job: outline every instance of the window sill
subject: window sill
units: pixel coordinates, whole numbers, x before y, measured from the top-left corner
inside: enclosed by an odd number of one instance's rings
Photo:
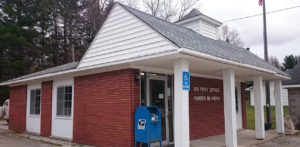
[[[28,115],[28,117],[39,118],[40,118],[40,115]]]
[[[60,116],[56,116],[55,119],[59,119],[68,120],[72,120],[72,117],[71,116],[67,117]]]

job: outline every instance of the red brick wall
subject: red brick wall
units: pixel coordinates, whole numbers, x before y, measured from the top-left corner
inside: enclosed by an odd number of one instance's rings
[[[246,112],[246,90],[245,92],[246,85],[245,83],[241,83],[241,96],[242,102],[241,100],[242,110],[242,120],[243,128],[246,129],[247,127]]]
[[[224,114],[223,91],[223,84],[222,80],[202,78],[198,77],[191,77],[191,88],[189,93],[189,97],[190,131],[190,138],[191,140],[195,139],[204,138],[202,137],[212,136],[220,134],[224,134]],[[194,96],[218,96],[220,97],[220,101],[198,101],[194,100]],[[194,87],[219,88],[220,92],[208,92],[194,91]]]
[[[47,82],[42,82],[42,92],[41,109],[41,136],[48,137],[51,135],[51,129],[52,111],[52,86],[53,82],[51,81],[45,81]]]
[[[104,147],[117,147],[121,146],[126,147],[132,147],[134,144],[134,111],[140,104],[140,97],[139,82],[135,82],[134,79],[135,75],[138,74],[138,70],[132,69],[124,69],[126,70],[121,70],[84,76],[74,78],[74,116],[73,137],[73,141],[79,143],[99,146]]]
[[[9,114],[9,129],[18,132],[24,132],[26,129],[26,107],[27,91],[27,87],[26,85],[22,85],[22,86],[11,87],[10,90],[10,101],[9,105],[10,109]]]

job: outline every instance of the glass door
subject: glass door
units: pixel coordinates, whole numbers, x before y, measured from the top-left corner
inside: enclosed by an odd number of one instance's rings
[[[169,112],[168,111],[168,100],[166,91],[167,89],[167,78],[166,76],[154,75],[148,75],[147,81],[148,85],[147,92],[147,104],[148,106],[153,105],[157,106],[160,109],[161,113],[161,117],[162,125],[161,123],[162,129],[162,137],[163,143],[168,143],[169,141],[169,129],[168,116],[167,118]]]

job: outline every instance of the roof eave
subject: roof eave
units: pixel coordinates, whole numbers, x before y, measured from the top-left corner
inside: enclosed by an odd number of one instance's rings
[[[217,26],[221,26],[222,24],[222,23],[216,20],[205,15],[200,15],[195,17],[194,17],[179,21],[174,22],[174,23],[179,25],[182,24],[187,23],[187,22],[196,20],[202,18]]]
[[[199,52],[184,48],[180,48],[179,51],[181,53],[185,54],[199,57],[207,59],[218,62],[220,62],[231,65],[235,66],[242,67],[250,69],[255,70],[266,73],[271,74],[272,74],[283,80],[287,80],[292,79],[288,76],[282,75],[277,73],[273,71],[258,67],[246,64],[236,62],[220,58],[206,54]]]

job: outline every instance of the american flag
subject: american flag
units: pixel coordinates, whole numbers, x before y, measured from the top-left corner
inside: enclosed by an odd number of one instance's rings
[[[262,6],[263,4],[263,0],[259,0],[259,5]]]

